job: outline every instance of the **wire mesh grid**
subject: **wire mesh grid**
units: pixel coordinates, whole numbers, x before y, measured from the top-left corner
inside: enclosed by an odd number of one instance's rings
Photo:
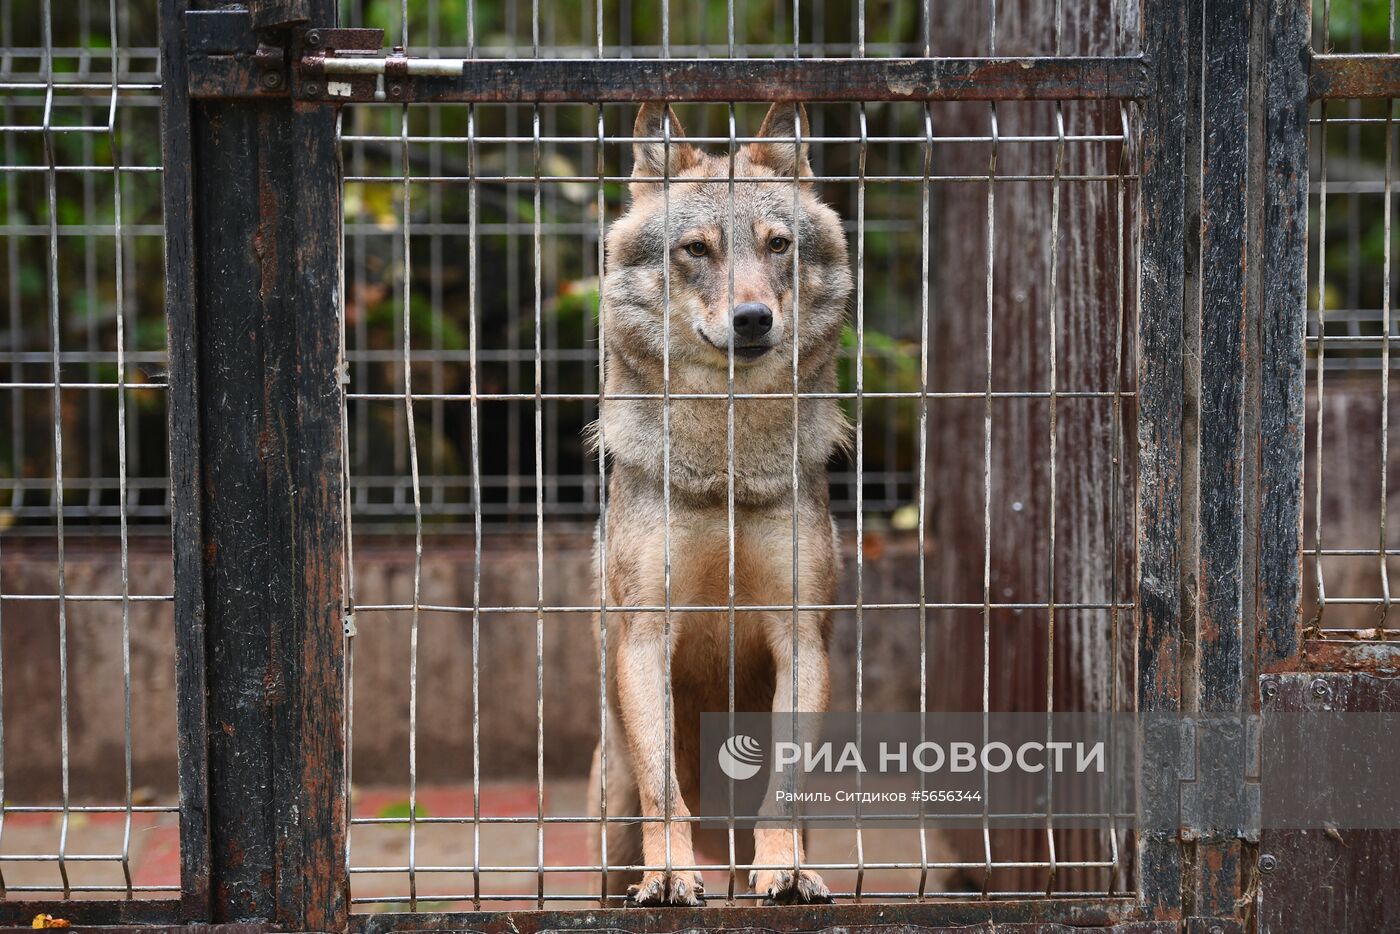
[[[0,3],[0,211],[4,304],[0,332],[0,611],[0,890],[8,897],[149,897],[178,890],[178,834],[175,817],[173,630],[165,468],[164,327],[159,149],[159,87],[155,4],[84,1],[33,4],[7,1]]]
[[[1395,469],[1390,441],[1393,316],[1392,306],[1394,100],[1321,101],[1312,107],[1309,271],[1306,526],[1304,560],[1309,595],[1307,634],[1327,639],[1382,640],[1393,639],[1392,584],[1400,542],[1388,519]],[[1314,49],[1331,52],[1395,52],[1396,16],[1394,0],[1355,0],[1315,5]]]
[[[709,874],[711,897],[752,898],[734,851],[673,857],[647,866],[596,849],[602,825],[687,822],[669,791],[658,817],[608,810],[583,781],[600,736],[620,727],[607,713],[609,642],[629,615],[651,614],[664,629],[663,749],[670,762],[673,642],[692,620],[715,619],[733,646],[736,620],[764,613],[797,624],[806,614],[832,615],[833,707],[858,710],[1117,710],[1132,706],[1134,393],[1137,179],[1129,109],[1074,101],[1062,104],[814,105],[796,129],[814,167],[806,179],[839,212],[855,279],[832,392],[803,389],[791,350],[792,381],[774,391],[743,392],[731,351],[711,388],[681,384],[671,355],[691,336],[674,325],[675,262],[658,262],[660,382],[651,390],[608,391],[606,404],[653,404],[661,480],[656,601],[605,600],[617,466],[604,426],[591,452],[584,431],[598,417],[609,347],[604,242],[629,203],[635,106],[358,106],[344,112],[348,503],[352,548],[349,746],[352,901],[357,909],[619,905],[622,893],[602,893],[610,869],[698,869]],[[652,4],[351,4],[346,24],[378,26],[412,54],[577,58],[1131,52],[1137,23],[1116,5],[1075,4],[1001,24],[993,4],[936,10],[921,4]],[[835,897],[877,898],[1116,893],[1132,882],[1123,832],[1109,821],[1090,833],[1057,828],[1049,814],[1041,831],[813,827],[803,867],[822,872]],[[756,601],[735,584],[735,444],[748,405],[775,401],[797,422],[815,400],[835,401],[854,426],[850,450],[830,466],[831,499],[846,567],[829,602],[801,598],[797,511],[786,505],[792,581],[785,598]],[[719,598],[688,604],[673,530],[676,411],[709,402],[719,433]],[[794,176],[759,179],[735,171],[735,155],[754,142],[767,105],[678,105],[685,141],[664,121],[662,149],[700,144],[720,159],[708,182],[728,211],[753,188],[801,196]],[[659,240],[669,241],[684,193],[661,172]],[[790,426],[790,504],[809,486]],[[1092,16],[1110,13],[1109,48],[1089,49]],[[794,329],[811,316],[794,274]],[[786,248],[803,257],[802,232]]]

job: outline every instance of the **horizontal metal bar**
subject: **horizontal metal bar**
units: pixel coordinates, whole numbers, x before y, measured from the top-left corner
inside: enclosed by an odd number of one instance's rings
[[[474,137],[455,135],[425,135],[341,134],[341,143],[411,144],[489,145],[512,144],[596,145],[600,139],[595,135],[542,135],[537,138],[531,135],[478,135]],[[931,137],[934,146],[953,144],[988,144],[995,141],[998,145],[1044,143],[1064,144],[1115,143],[1124,141],[1124,133],[1111,134],[1067,134],[1062,138],[1055,135],[959,135],[955,136],[935,135]],[[927,145],[929,137],[921,135],[870,135],[864,139],[851,135],[817,135],[803,136],[802,141],[807,144],[864,144],[868,146],[890,144]],[[793,142],[795,137],[737,135],[732,139],[727,136],[688,136],[684,138],[688,144],[721,146],[732,142],[740,145],[761,142]],[[630,145],[647,141],[651,138],[609,134],[601,139],[604,144]]]
[[[643,817],[634,815],[601,817],[591,816],[482,816],[463,815],[430,817],[354,818],[352,825],[399,826],[437,824],[472,825],[537,825],[585,824],[595,826],[603,824],[661,824],[704,823],[716,820],[714,815],[682,815]],[[924,820],[931,822],[981,822],[987,819],[1010,820],[1051,819],[1060,822],[1090,820],[1101,821],[1105,829],[1110,821],[1130,821],[1136,817],[1136,813],[1125,811],[1115,815],[1099,812],[1041,811],[1037,812],[993,812],[972,814],[906,813],[862,814],[860,819],[874,823]],[[808,826],[817,827],[830,823],[848,824],[855,816],[847,814],[806,814],[802,819]],[[480,871],[502,872],[539,871],[539,866],[477,866]],[[851,862],[817,863],[805,859],[803,865],[808,868],[837,870],[852,868]],[[598,871],[602,866],[571,866],[553,865],[545,867],[545,872]],[[408,871],[406,867],[353,868],[351,872],[377,872]],[[448,866],[430,867],[419,864],[414,868],[439,872],[461,871],[460,867]],[[671,868],[688,868],[698,871],[713,869],[713,865],[682,866],[673,863]],[[736,819],[761,820],[762,814],[735,814]],[[887,864],[882,868],[908,868],[905,863]],[[759,865],[750,868],[783,868]],[[627,868],[613,862],[613,868]],[[648,865],[630,868],[651,869]],[[971,865],[981,866],[980,860]]]
[[[79,901],[0,899],[0,924],[18,924],[28,928],[36,914],[45,913],[66,919],[74,925],[88,925],[177,924],[181,918],[181,903],[174,899],[131,900],[125,899]],[[71,886],[70,891],[95,891],[90,887]],[[8,885],[7,892],[20,891],[19,887]],[[118,886],[115,891],[126,892],[125,886]],[[134,887],[134,890],[147,891],[145,887]],[[218,930],[217,926],[206,929],[212,932]],[[44,889],[44,891],[57,891],[62,889]],[[33,887],[23,891],[36,891]]]
[[[855,611],[887,611],[923,609],[934,610],[1009,610],[1016,611],[1048,609],[1051,603],[944,603],[929,601],[922,603],[801,604],[775,604],[753,605],[739,603],[733,608],[738,612],[790,612],[794,610],[814,612]],[[457,606],[420,603],[416,609],[422,612],[458,613],[535,614],[541,613],[560,614],[597,612],[598,604],[554,606],[542,605],[514,606]],[[727,604],[716,605],[626,606],[610,605],[602,608],[604,612],[615,613],[704,613],[728,612]],[[1052,605],[1061,610],[1090,610],[1133,609],[1134,603],[1113,604],[1100,602],[1057,602]],[[410,604],[384,604],[380,605],[356,605],[355,612],[413,612],[416,608]],[[1344,602],[1340,600],[1328,600],[1332,603]]]
[[[996,391],[990,393],[975,391],[926,392],[910,391],[869,391],[858,393],[848,392],[738,392],[731,395],[734,400],[851,399],[862,398],[867,400],[890,399],[1049,399],[1099,399],[1134,398],[1135,392],[1091,391]],[[732,397],[724,393],[676,392],[665,395],[658,393],[540,393],[477,393],[475,401],[585,401],[589,402],[612,401],[685,400],[725,401]],[[410,395],[414,400],[470,402],[474,398],[468,393],[415,393]],[[403,401],[405,393],[346,393],[347,401]],[[43,388],[50,388],[52,384],[43,384]]]
[[[546,873],[550,875],[568,873],[598,873],[604,868],[597,864],[546,865],[524,864],[492,866],[414,864],[411,871],[428,874],[457,874],[477,872],[484,874]],[[942,862],[931,860],[927,863],[905,860],[901,861],[867,861],[859,864],[866,870],[957,869],[982,869],[986,861]],[[609,870],[661,871],[724,872],[730,867],[723,863],[673,863],[668,866],[664,864],[608,865]],[[1110,859],[1098,860],[1057,860],[1054,865],[1061,869],[1113,868],[1115,864]],[[411,868],[406,865],[351,867],[349,873],[377,875],[408,873]],[[803,868],[820,872],[830,872],[854,869],[856,864],[848,862],[826,862],[803,860]],[[1049,868],[1049,862],[1018,861],[995,863],[996,868]],[[743,864],[745,869],[760,870],[783,870],[792,864],[761,864]],[[966,817],[968,822],[979,822],[983,819],[979,814]],[[849,824],[853,817],[842,817]],[[870,815],[863,815],[862,820],[868,820]]]
[[[453,76],[412,75],[389,78],[387,98],[393,102],[558,103],[628,103],[645,100],[712,102],[785,100],[804,101],[898,101],[1131,99],[1143,96],[1147,71],[1141,56],[1118,57],[948,58],[668,59],[515,59],[463,61],[461,73]],[[248,56],[192,56],[189,65],[189,93],[194,98],[269,96],[259,83],[259,71]],[[335,59],[308,58],[308,75],[293,83],[293,93],[300,98],[333,102],[365,102],[383,98],[374,81],[355,82],[353,88],[329,87],[334,82],[309,79]]]
[[[459,81],[424,81],[405,91],[405,99],[475,102],[530,103],[668,101],[763,101],[776,99],[809,101],[1070,99],[1137,98],[1145,87],[1146,73],[1141,58],[1065,58],[797,59],[581,60],[514,60],[466,62]]]
[[[1400,669],[1400,641],[1333,640],[1308,638],[1304,642],[1301,654],[1266,667],[1262,673],[1282,673],[1291,671],[1310,672],[1370,672],[1392,674]]]
[[[178,805],[134,805],[130,807],[123,805],[70,805],[66,807],[59,805],[7,805],[2,808],[4,814],[63,813],[85,813],[124,814],[128,812],[135,813],[169,813],[178,812]],[[11,857],[0,857],[0,859],[7,859]]]
[[[1309,77],[1309,94],[1312,99],[1355,99],[1400,97],[1400,54],[1313,54],[1311,61],[1311,71]]]
[[[413,902],[462,903],[474,901],[528,903],[536,901],[537,895],[534,891],[499,894],[448,893],[431,895],[365,896],[351,898],[352,905],[375,904],[409,904]],[[863,889],[859,897],[864,900],[907,902],[928,899],[921,907],[931,911],[951,907],[968,898],[968,892],[926,892],[922,896],[914,890],[876,891]],[[891,924],[878,922],[860,926],[861,934],[909,934],[910,930],[925,934],[961,934],[968,928],[960,923],[955,927],[933,927],[928,924]],[[1177,934],[1182,929],[1174,923],[1158,922],[1132,922],[1123,926],[1105,927],[1097,923],[1089,925],[1097,934]],[[1009,899],[1042,902],[1047,899],[1042,889],[989,890],[985,897],[1006,904]],[[1025,924],[998,922],[995,928],[996,934],[1045,934],[1045,924],[1030,922]],[[545,901],[559,903],[597,903],[597,894],[546,894]],[[1022,863],[992,861],[991,869],[1052,869],[1050,862]],[[1057,891],[1055,899],[1072,900],[1103,898],[1102,891]],[[451,931],[466,930],[453,927],[435,927],[416,923],[402,930],[421,931]],[[735,893],[736,902],[753,903],[766,897],[760,893]],[[855,892],[837,890],[830,894],[837,899],[854,899]],[[608,902],[625,904],[627,895],[607,895]],[[701,910],[725,912],[750,906],[736,906]],[[510,909],[503,909],[491,913],[503,916],[515,914]],[[572,914],[595,915],[592,911],[572,910]],[[879,914],[882,918],[890,906],[879,905]],[[848,930],[845,926],[839,925],[822,931]],[[754,909],[765,912],[772,910],[770,905]],[[350,932],[361,931],[352,921]],[[986,868],[988,864],[979,862],[975,868]],[[647,930],[672,931],[671,927]],[[406,915],[420,920],[422,915]],[[720,925],[720,921],[712,920],[711,925]],[[636,912],[631,907],[620,910]],[[445,917],[435,913],[433,919]],[[709,930],[726,930],[717,926]],[[446,917],[461,917],[450,913]],[[1066,865],[1057,861],[1054,866]],[[1065,930],[1062,926],[1051,930]],[[978,926],[979,931],[989,930]],[[944,904],[932,904],[936,900]]]
[[[1031,922],[1055,922],[1072,925],[1106,925],[1139,917],[1136,899],[1107,897],[1065,898],[1040,898],[1012,901],[973,900],[963,893],[953,902],[884,905],[838,904],[832,905],[681,908],[624,908],[581,911],[530,911],[417,914],[376,913],[351,916],[350,930],[356,934],[386,934],[393,931],[470,930],[486,934],[538,934],[543,931],[606,930],[633,932],[736,929],[754,929],[778,932],[816,931],[855,927],[870,933],[896,925],[902,929],[940,925]],[[356,903],[391,902],[402,899],[370,897]],[[1161,927],[1161,931],[1178,931],[1175,921]],[[1133,929],[1145,933],[1153,929],[1144,924]]]
[[[462,184],[595,184],[601,181],[645,185],[663,185],[665,179],[624,175],[550,175],[480,176],[452,175],[409,175],[407,181],[419,184],[449,183]],[[802,181],[810,183],[878,184],[971,183],[1049,182],[1058,178],[1052,174],[1007,175],[984,173],[963,175],[818,175],[804,176]],[[1138,180],[1137,174],[1093,174],[1077,175],[1063,174],[1058,177],[1059,182],[1097,182],[1116,183]],[[349,183],[380,184],[402,186],[404,174],[375,176],[346,176],[343,180]],[[732,181],[745,185],[792,185],[792,179],[769,176],[736,176]],[[686,182],[727,182],[732,180],[727,175],[687,176]]]

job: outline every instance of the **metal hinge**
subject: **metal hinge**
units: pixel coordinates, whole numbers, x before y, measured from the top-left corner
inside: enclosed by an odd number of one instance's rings
[[[1170,835],[1188,843],[1233,840],[1258,841],[1260,816],[1257,717],[1201,714],[1143,715],[1139,723],[1140,761],[1138,800],[1140,826],[1144,831]]]

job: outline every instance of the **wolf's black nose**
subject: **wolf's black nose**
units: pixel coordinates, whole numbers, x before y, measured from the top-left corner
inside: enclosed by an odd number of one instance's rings
[[[747,340],[755,340],[767,334],[772,328],[773,318],[771,310],[767,305],[757,302],[748,302],[735,306],[732,322],[733,329],[737,337]]]

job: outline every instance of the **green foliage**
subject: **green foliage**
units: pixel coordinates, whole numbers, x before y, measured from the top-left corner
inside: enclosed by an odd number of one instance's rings
[[[380,808],[375,817],[381,819],[407,819],[410,814],[409,800],[405,799],[386,804]],[[421,802],[415,802],[413,809],[413,816],[419,819],[429,816]]]

